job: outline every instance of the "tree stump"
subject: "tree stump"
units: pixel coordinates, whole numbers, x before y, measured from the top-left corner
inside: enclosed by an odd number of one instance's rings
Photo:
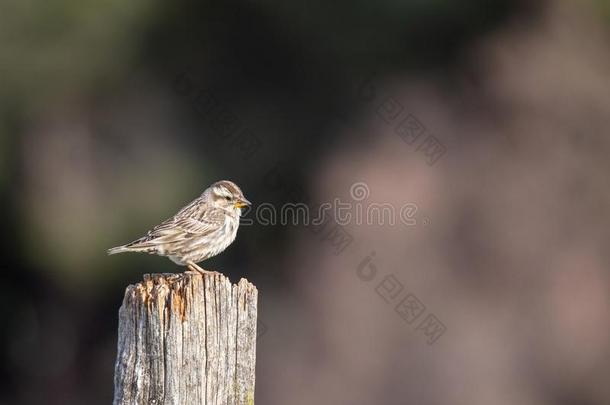
[[[219,273],[201,274],[145,274],[143,282],[128,286],[119,313],[118,350],[115,367],[114,390],[114,405],[159,405],[164,404],[187,405],[254,404],[257,302],[258,290],[244,278],[236,285],[231,284],[229,279]]]

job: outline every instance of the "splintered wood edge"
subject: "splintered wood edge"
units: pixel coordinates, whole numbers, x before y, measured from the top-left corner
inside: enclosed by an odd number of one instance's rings
[[[143,280],[135,284],[130,284],[126,289],[122,307],[124,307],[130,302],[135,302],[137,304],[143,304],[151,309],[153,303],[157,304],[161,301],[171,304],[172,308],[180,310],[180,314],[184,318],[186,310],[186,303],[192,299],[187,295],[193,285],[198,284],[205,290],[205,285],[218,285],[222,283],[229,282],[233,288],[237,288],[249,295],[253,293],[256,297],[258,293],[256,286],[243,277],[238,283],[232,283],[228,277],[220,273],[214,272],[204,274],[196,273],[147,273],[143,275]]]

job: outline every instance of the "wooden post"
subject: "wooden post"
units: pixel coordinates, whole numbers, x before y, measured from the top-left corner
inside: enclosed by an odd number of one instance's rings
[[[114,390],[114,405],[226,405],[250,405],[254,402],[257,302],[258,290],[244,278],[236,285],[232,285],[229,279],[217,273],[203,275],[189,273],[144,275],[144,281],[127,287],[122,305],[119,312],[118,349],[115,367]]]

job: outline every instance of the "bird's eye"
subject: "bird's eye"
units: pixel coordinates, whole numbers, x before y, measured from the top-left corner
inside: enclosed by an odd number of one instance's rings
[[[226,201],[230,201],[231,199],[231,197],[227,196],[225,198]]]

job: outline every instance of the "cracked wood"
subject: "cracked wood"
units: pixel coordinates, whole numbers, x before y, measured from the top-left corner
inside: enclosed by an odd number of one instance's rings
[[[114,405],[221,405],[254,404],[257,301],[258,292],[255,286],[244,279],[234,286],[225,276],[217,273],[201,274],[184,273],[145,275],[143,282],[127,287],[122,305],[119,311],[118,351],[115,366]]]

